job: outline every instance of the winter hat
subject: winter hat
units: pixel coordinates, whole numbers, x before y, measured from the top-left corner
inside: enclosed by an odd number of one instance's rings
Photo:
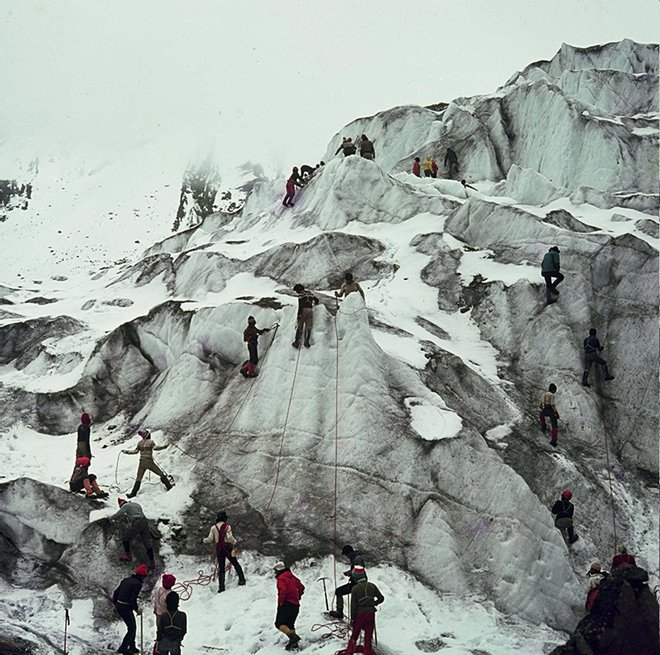
[[[149,438],[150,436],[150,432],[146,428],[142,428],[137,431],[137,433],[138,435],[143,438]]]
[[[560,251],[558,247],[556,246],[554,246],[550,248],[550,251],[553,251],[559,253]]]
[[[247,320],[249,324],[256,324],[256,320],[253,316],[249,316]]]
[[[353,547],[349,544],[347,544],[342,547],[342,551],[341,551],[343,556],[347,556],[355,551],[354,550]]]
[[[301,293],[303,290],[304,292],[304,287],[302,284],[298,283],[299,284],[294,285],[293,290],[298,293]]]
[[[117,500],[119,508],[120,507],[121,507],[128,502],[127,500],[122,498],[118,498]]]
[[[76,459],[76,464],[77,466],[88,467],[90,464],[90,459],[87,457],[80,457]]]
[[[572,497],[572,492],[569,490],[564,490],[561,495],[563,499],[570,500]]]
[[[83,413],[81,416],[81,423],[87,425],[91,423],[91,419],[89,414],[87,413]]]
[[[601,567],[600,563],[596,562],[595,562],[591,564],[590,569],[587,575],[588,575],[592,573],[600,573],[601,571]]]
[[[278,561],[273,567],[273,568],[276,572],[280,572],[285,570],[286,569],[286,565],[282,561]]]
[[[176,583],[176,579],[174,575],[170,574],[164,574],[162,577],[162,583],[163,587],[167,589],[171,589],[174,585]]]
[[[145,564],[141,564],[136,568],[135,573],[136,575],[147,576],[149,575],[149,571]]]
[[[359,579],[366,578],[366,573],[365,568],[359,565],[357,565],[353,567],[351,574],[351,576],[355,579]]]

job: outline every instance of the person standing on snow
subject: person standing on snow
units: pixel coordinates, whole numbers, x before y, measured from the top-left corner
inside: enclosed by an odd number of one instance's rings
[[[556,501],[552,508],[552,513],[555,517],[555,525],[560,531],[565,542],[569,545],[577,541],[579,537],[574,532],[573,524],[574,506],[570,501],[573,493],[569,490],[563,490],[560,500]]]
[[[173,587],[176,582],[176,579],[174,575],[165,573],[161,579],[161,586],[154,588],[152,597],[153,601],[153,611],[157,618],[166,611],[166,598],[171,592]]]
[[[559,416],[555,403],[555,395],[557,391],[556,385],[551,383],[549,386],[548,391],[543,393],[539,405],[540,412],[539,417],[541,430],[545,432],[547,428],[546,421],[546,417],[549,417],[551,422],[551,437],[550,446],[557,447],[558,422]]]
[[[141,506],[136,502],[130,502],[120,498],[117,500],[120,510],[110,517],[110,521],[119,523],[124,529],[122,540],[124,553],[119,560],[128,562],[132,561],[131,548],[130,543],[133,538],[139,537],[143,544],[149,560],[149,568],[156,569],[152,540],[149,525]]]
[[[144,580],[150,574],[147,568],[144,564],[140,564],[136,569],[134,574],[122,580],[119,586],[114,592],[112,599],[118,614],[127,626],[127,632],[117,652],[127,654],[132,654],[140,652],[135,643],[136,635],[136,622],[134,613],[141,614],[137,602]]]
[[[158,467],[153,458],[153,451],[165,450],[169,444],[158,446],[152,441],[150,431],[143,428],[138,430],[137,434],[142,438],[134,450],[121,450],[122,453],[130,455],[139,454],[139,464],[133,488],[127,497],[132,498],[137,495],[141,485],[141,482],[147,470],[151,471],[158,475],[162,484],[166,487],[166,491],[169,491],[173,486],[166,474]]]
[[[591,566],[587,574],[587,596],[585,602],[585,612],[589,613],[592,608],[602,584],[606,580],[609,575],[607,571],[602,570],[600,563],[596,562],[591,564]]]
[[[108,493],[101,490],[97,482],[97,477],[87,471],[90,465],[90,459],[87,457],[79,457],[76,460],[73,472],[69,482],[70,492],[78,493],[84,490],[87,498],[93,499],[97,498],[101,499],[108,498]]]
[[[431,160],[431,168],[432,172],[431,174],[432,178],[437,178],[438,169],[438,165],[436,160],[433,157]]]
[[[432,160],[430,156],[427,156],[423,163],[423,169],[425,178],[426,177],[430,177],[432,176],[433,168]]]
[[[421,177],[421,173],[420,158],[415,156],[412,168],[412,174],[418,177]]]
[[[372,141],[368,139],[366,135],[362,134],[360,142],[360,157],[373,161],[375,158],[375,150],[374,145]]]
[[[348,583],[337,587],[335,591],[336,605],[336,610],[328,612],[332,617],[340,619],[344,617],[343,610],[344,601],[343,596],[350,594],[356,581],[351,575],[356,566],[364,568],[365,565],[364,560],[359,552],[353,549],[352,545],[348,544],[342,548],[342,555],[348,558],[350,565],[350,569],[342,574],[350,579]]]
[[[247,377],[256,377],[256,373],[255,368],[259,360],[258,353],[258,337],[263,334],[269,332],[271,328],[266,328],[260,329],[256,327],[256,319],[252,316],[248,316],[248,325],[243,334],[243,341],[247,344],[249,356],[249,360],[245,366],[245,371],[244,375]]]
[[[375,627],[375,618],[376,606],[384,602],[384,597],[376,585],[368,581],[365,570],[362,566],[354,566],[351,576],[355,581],[351,592],[351,602],[352,632],[344,655],[353,655],[360,632],[364,630],[364,655],[373,655],[372,640]]]
[[[313,307],[319,303],[318,298],[310,291],[306,290],[302,284],[297,284],[292,288],[298,295],[298,307],[297,324],[295,336],[292,346],[299,349],[301,338],[304,338],[304,346],[308,348],[312,345],[310,343],[311,331],[313,328]]]
[[[448,168],[448,177],[453,178],[459,171],[459,165],[458,158],[456,152],[452,148],[448,147],[444,159],[444,166]]]
[[[236,548],[237,540],[233,535],[230,524],[227,521],[227,513],[224,511],[217,513],[216,522],[211,528],[207,537],[203,539],[203,543],[207,544],[214,543],[218,562],[218,582],[219,584],[218,593],[225,592],[225,560],[228,560],[232,565],[237,573],[239,586],[245,586],[246,580],[242,568],[236,557]]]
[[[92,459],[90,440],[91,436],[90,432],[91,416],[86,412],[81,415],[81,422],[77,430],[77,435],[76,458],[86,457],[86,458]]]
[[[303,185],[302,180],[298,172],[298,168],[293,166],[292,172],[286,183],[286,194],[283,201],[282,205],[290,207],[294,206],[293,199],[296,193],[295,188],[297,185],[300,189]]]
[[[356,155],[357,149],[355,145],[352,141],[352,137],[344,138],[342,140],[342,144],[339,146],[335,153],[336,156],[341,151],[343,151],[344,156],[347,157],[351,155]]]
[[[564,276],[560,272],[560,249],[556,246],[552,246],[544,256],[542,261],[541,272],[546,284],[546,304],[550,305],[553,301],[552,294],[560,295],[556,287],[564,280]],[[557,279],[553,283],[553,278]]]
[[[273,568],[277,581],[278,604],[275,622],[275,627],[290,639],[285,648],[287,650],[297,650],[300,640],[295,630],[295,624],[300,608],[300,601],[305,589],[302,583],[290,570],[282,561],[275,563]]]
[[[179,610],[179,595],[173,591],[168,593],[166,600],[166,610],[157,618],[157,655],[181,655],[181,649],[182,641],[187,632],[187,616],[185,612]]]
[[[597,330],[594,328],[590,328],[588,337],[584,339],[583,343],[585,355],[585,369],[583,373],[582,386],[590,387],[588,380],[589,373],[591,368],[594,363],[602,367],[606,381],[613,380],[614,376],[610,374],[606,361],[597,354],[603,351],[604,347],[600,343],[597,337]]]
[[[347,272],[344,277],[344,281],[339,292],[335,292],[335,297],[339,298],[343,296],[346,296],[353,292],[358,292],[361,296],[364,302],[365,300],[365,295],[360,285],[354,280],[353,275],[349,272]]]

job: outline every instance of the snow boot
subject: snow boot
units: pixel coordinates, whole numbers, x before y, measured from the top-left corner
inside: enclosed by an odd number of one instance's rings
[[[170,481],[167,475],[165,475],[160,478],[161,483],[166,487],[166,491],[168,491],[172,489],[173,485]]]
[[[298,330],[296,330],[294,341],[293,341],[292,345],[295,349],[300,347],[300,342],[302,335],[302,331]]]
[[[586,387],[590,387],[590,385],[588,382],[588,371],[584,371],[583,374],[582,381],[582,385]]]
[[[291,631],[288,636],[289,638],[289,643],[285,646],[285,650],[291,651],[292,650],[298,650],[298,645],[300,641],[300,638],[295,632]]]
[[[615,379],[614,378],[614,376],[610,374],[608,368],[606,364],[604,368],[605,378],[603,378],[607,381]]]
[[[134,484],[133,488],[130,493],[126,494],[128,498],[132,498],[136,496],[137,495],[141,485],[141,482],[136,481]]]
[[[335,610],[331,610],[333,611],[328,612],[329,616],[333,617],[334,618],[341,619],[345,618],[343,612]]]
[[[304,335],[304,346],[307,348],[309,348],[311,344],[310,343],[311,331],[306,331]]]

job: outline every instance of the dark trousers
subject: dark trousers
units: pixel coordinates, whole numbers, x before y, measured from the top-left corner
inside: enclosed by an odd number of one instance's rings
[[[345,655],[353,655],[357,640],[361,631],[364,631],[364,649],[363,651],[365,655],[373,655],[372,645],[372,641],[375,624],[375,613],[358,613],[355,618],[351,635],[349,641],[347,649],[344,651]]]
[[[551,301],[551,295],[558,285],[564,280],[564,276],[559,272],[552,272],[550,273],[543,273],[542,275],[545,281],[546,285],[546,299],[548,302]],[[557,278],[555,282],[553,282],[553,278]]]
[[[291,192],[293,193],[287,193],[284,198],[282,203],[286,206],[293,204],[292,201],[295,195],[295,191]]]
[[[219,590],[224,591],[225,587],[225,563],[227,559],[230,562],[234,568],[238,576],[239,582],[245,582],[245,577],[242,568],[236,557],[232,556],[230,547],[223,547],[217,552],[218,568],[218,574]]]
[[[596,353],[585,353],[585,369],[588,374],[593,364],[597,364],[605,368],[607,365],[606,361]]]
[[[354,585],[351,579],[347,584],[337,587],[335,591],[336,601],[336,612],[343,612],[344,602],[343,596],[350,594]]]
[[[275,620],[275,627],[279,629],[283,625],[287,627],[291,630],[295,630],[295,624],[299,611],[300,607],[290,602],[286,601],[278,607]]]
[[[126,651],[136,648],[135,640],[136,638],[136,620],[132,609],[127,605],[117,603],[115,606],[119,615],[126,625],[127,627],[127,632],[119,649]]]
[[[554,411],[551,405],[545,405],[541,411],[539,417],[540,422],[541,430],[545,432],[547,428],[546,421],[546,417],[550,418],[551,425],[551,429],[552,445],[556,445],[556,443],[558,432],[558,424],[556,416]]]
[[[259,360],[258,355],[258,350],[257,343],[248,342],[249,362],[256,366]]]

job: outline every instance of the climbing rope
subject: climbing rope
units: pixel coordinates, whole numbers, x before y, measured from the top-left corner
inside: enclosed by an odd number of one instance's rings
[[[311,632],[315,632],[319,630],[323,630],[327,631],[321,637],[325,639],[333,637],[340,639],[345,639],[349,634],[349,626],[343,621],[339,620],[325,623],[315,623],[310,627]]]
[[[338,453],[339,435],[338,431],[339,415],[339,350],[340,342],[337,321],[337,314],[334,317],[334,326],[336,342],[336,373],[335,396],[335,423],[334,427],[335,437],[334,460],[334,481],[333,534],[333,576],[335,588],[337,587],[337,523],[338,501]],[[337,312],[339,312],[339,306],[338,299],[336,299],[337,307]]]
[[[612,482],[611,469],[609,455],[609,449],[607,433],[604,431],[604,436],[607,468],[611,503],[614,544],[613,552],[616,553],[616,546],[618,541],[617,536],[616,524],[615,503]]]
[[[298,350],[291,388],[280,442],[279,452],[277,457],[276,474],[272,492],[264,511],[268,511],[270,508],[278,485],[280,473],[281,463],[284,441],[290,413],[295,386],[296,379],[300,358],[301,349],[299,347]]]

